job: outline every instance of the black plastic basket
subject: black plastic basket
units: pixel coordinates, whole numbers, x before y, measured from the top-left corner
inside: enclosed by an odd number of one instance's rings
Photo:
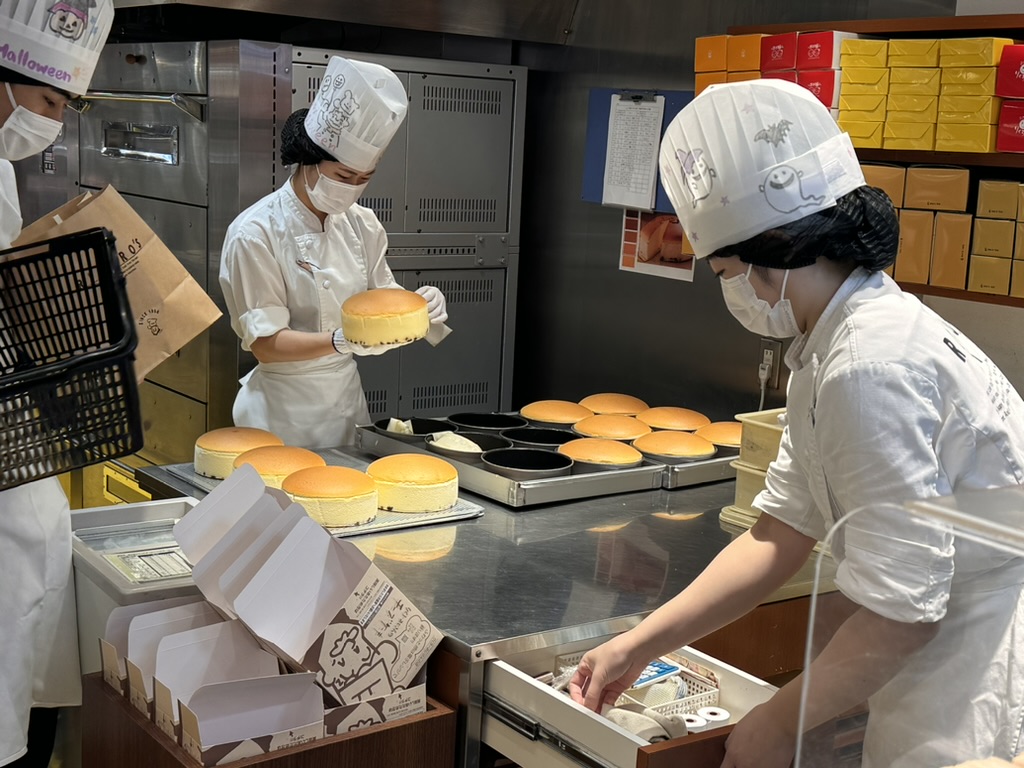
[[[143,445],[138,391],[133,368],[133,354],[137,341],[113,236],[107,229],[97,228],[0,252],[0,490],[132,453]]]

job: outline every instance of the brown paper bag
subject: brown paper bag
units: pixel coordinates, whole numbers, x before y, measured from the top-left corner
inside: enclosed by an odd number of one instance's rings
[[[128,297],[135,320],[138,344],[135,354],[135,372],[139,380],[215,322],[222,313],[161,240],[113,187],[108,186],[99,193],[86,192],[24,228],[13,245],[23,245],[94,227],[106,227],[114,234],[121,267],[126,279]]]

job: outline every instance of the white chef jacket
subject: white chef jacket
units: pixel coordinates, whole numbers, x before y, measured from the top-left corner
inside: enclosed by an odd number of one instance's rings
[[[315,332],[336,330],[341,324],[341,304],[353,294],[375,288],[399,288],[385,259],[387,235],[372,210],[355,204],[343,214],[328,215],[322,228],[319,218],[298,199],[290,181],[240,214],[230,226],[223,246],[220,280],[234,330],[246,351],[257,338],[272,336],[282,329]],[[353,443],[356,423],[368,423],[369,416],[356,365],[351,353],[333,353],[315,360],[281,363],[260,363],[243,380],[232,411],[235,425],[267,429],[282,438],[286,444],[319,448]]]
[[[30,709],[34,706],[73,706],[81,703],[81,679],[74,597],[71,585],[71,540],[69,504],[57,478],[48,478],[0,492],[0,672],[0,767],[14,761],[25,753]],[[7,160],[0,160],[0,250],[7,247],[20,230],[21,218],[13,168]]]
[[[778,459],[769,466],[765,488],[753,506],[819,541],[842,515],[861,507],[1024,483],[1024,402],[995,365],[967,338],[883,274],[857,269],[841,286],[809,335],[796,338],[785,359],[791,369],[786,420]],[[869,700],[870,714],[865,740],[864,768],[903,768],[947,765],[990,755],[1009,759],[1021,751],[1024,714],[1024,566],[1021,561],[914,519],[867,511],[852,517],[831,542],[837,568],[836,587],[849,598],[884,617],[905,622],[939,622],[937,636],[913,655],[894,679]]]

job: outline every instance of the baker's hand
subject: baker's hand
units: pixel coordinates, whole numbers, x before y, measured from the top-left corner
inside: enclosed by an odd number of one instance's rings
[[[794,758],[797,742],[796,723],[787,723],[770,701],[753,708],[735,725],[726,742],[726,755],[721,768],[789,768]]]
[[[446,301],[444,296],[440,290],[433,286],[425,285],[416,289],[416,293],[422,296],[427,302],[429,320],[431,324],[439,324],[445,322],[448,317],[446,310]]]
[[[577,670],[569,684],[569,692],[573,700],[596,712],[600,712],[603,704],[614,704],[622,692],[632,686],[646,666],[649,660],[631,658],[628,648],[629,643],[626,635],[621,635],[586,653],[582,659]]]
[[[349,343],[348,347],[352,354],[358,356],[375,356],[380,355],[403,346],[409,342],[401,342],[399,343],[383,344],[370,346],[366,346],[353,343]]]

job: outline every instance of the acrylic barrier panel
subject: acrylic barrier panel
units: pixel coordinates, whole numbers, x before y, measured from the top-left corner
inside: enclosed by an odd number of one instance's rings
[[[836,523],[826,541],[836,566],[834,585],[817,578],[809,625],[805,673],[793,683],[800,687],[799,737],[794,764],[799,768],[942,768],[993,757],[1008,763],[1024,749],[1024,486],[966,493],[905,504],[876,505],[855,510]]]

